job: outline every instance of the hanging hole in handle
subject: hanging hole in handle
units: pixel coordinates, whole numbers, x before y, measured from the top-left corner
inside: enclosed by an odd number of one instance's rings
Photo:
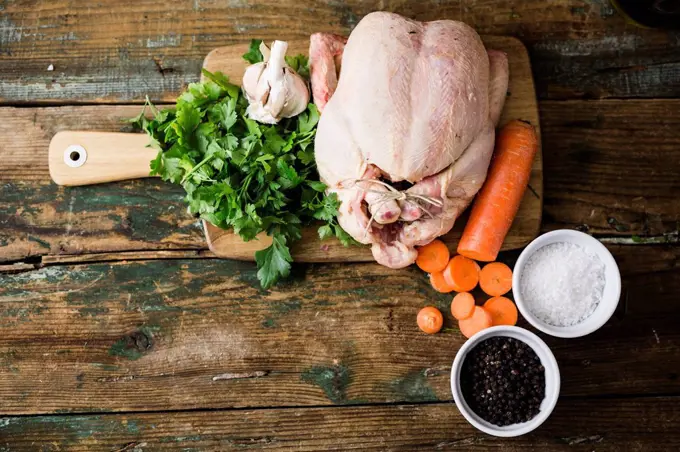
[[[82,146],[78,145],[70,145],[64,152],[64,162],[70,167],[76,168],[82,166],[86,162],[87,158],[87,152]]]

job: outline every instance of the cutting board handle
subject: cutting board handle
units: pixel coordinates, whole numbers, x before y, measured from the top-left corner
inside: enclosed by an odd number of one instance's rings
[[[78,186],[149,177],[150,163],[157,155],[157,150],[147,147],[150,138],[145,134],[86,131],[62,131],[54,135],[49,146],[49,169],[51,177],[56,184],[70,186]]]

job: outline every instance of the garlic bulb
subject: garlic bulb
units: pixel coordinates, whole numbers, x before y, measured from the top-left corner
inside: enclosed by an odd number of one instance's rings
[[[270,51],[264,43],[259,46],[265,61],[251,65],[247,68],[243,77],[242,88],[250,104],[247,109],[248,118],[269,124],[275,124],[282,118],[287,118],[295,116],[303,112],[307,107],[310,97],[309,90],[304,79],[285,63],[285,56],[288,45],[285,41],[274,41]]]

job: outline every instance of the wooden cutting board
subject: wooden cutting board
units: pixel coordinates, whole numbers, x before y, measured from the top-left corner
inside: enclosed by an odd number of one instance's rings
[[[49,165],[51,177],[57,184],[75,186],[109,182],[135,178],[149,177],[149,163],[156,155],[156,151],[147,147],[148,139],[146,134],[138,133],[133,134],[87,131],[64,131],[56,134],[51,141],[49,151]],[[509,58],[510,78],[508,95],[501,119],[501,125],[511,119],[524,119],[535,125],[540,136],[538,111],[529,59],[525,46],[515,38],[490,36],[483,38],[487,47],[507,52]],[[534,162],[529,188],[524,197],[517,216],[505,240],[503,250],[523,247],[539,233],[541,219],[543,187],[542,178],[542,154],[540,147]],[[295,260],[302,262],[330,262],[373,261],[372,254],[367,246],[343,247],[335,238],[322,241],[318,238],[316,226],[303,229],[301,240],[292,244],[291,251]],[[203,221],[207,242],[212,252],[219,257],[254,261],[254,253],[270,245],[271,239],[262,233],[257,239],[245,242],[230,230],[223,230]],[[220,71],[228,75],[234,83],[240,84],[242,75],[247,64],[241,57],[248,50],[248,42],[243,44],[217,48],[206,57],[204,67],[210,71]],[[452,231],[443,238],[451,250],[455,250],[459,238],[467,219],[466,212],[457,221]],[[308,52],[308,40],[289,41],[288,55]]]
[[[522,119],[531,122],[536,128],[540,140],[540,127],[537,103],[529,56],[523,44],[515,38],[500,36],[484,36],[483,40],[487,48],[506,52],[509,60],[510,76],[508,94],[500,122],[501,126],[511,119]],[[530,183],[530,187],[526,192],[517,215],[503,245],[503,250],[522,248],[538,235],[541,223],[543,191],[542,152],[540,145],[533,165]],[[291,245],[291,252],[295,260],[301,262],[349,262],[374,260],[368,246],[343,247],[336,239],[319,240],[315,226],[303,229],[302,240]],[[254,252],[268,246],[272,241],[263,233],[255,240],[246,243],[230,230],[223,230],[204,221],[205,234],[210,250],[219,257],[243,260],[254,260]],[[220,71],[228,75],[232,82],[240,84],[243,72],[247,64],[240,57],[248,50],[248,44],[220,47],[210,52],[204,61],[203,67],[211,72]],[[467,220],[467,212],[459,218],[451,231],[442,238],[452,251],[456,248],[460,236]],[[308,54],[309,40],[289,41],[288,55]]]

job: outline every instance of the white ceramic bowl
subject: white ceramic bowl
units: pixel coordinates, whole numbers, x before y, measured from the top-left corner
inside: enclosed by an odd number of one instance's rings
[[[473,336],[460,348],[453,362],[451,374],[451,387],[456,406],[471,425],[488,434],[500,437],[511,437],[523,435],[537,428],[549,417],[557,402],[560,390],[560,373],[557,363],[553,354],[546,344],[536,335],[525,329],[513,326],[495,326],[481,331]],[[514,338],[523,342],[530,346],[538,356],[545,370],[545,397],[541,404],[539,413],[530,421],[501,427],[488,422],[481,418],[470,409],[463,396],[460,383],[460,376],[463,362],[467,354],[478,344],[484,340],[496,336],[501,336]]]
[[[621,290],[621,279],[618,267],[612,255],[601,242],[587,234],[573,230],[562,229],[549,232],[538,237],[528,245],[520,255],[515,265],[513,272],[512,290],[515,302],[523,317],[532,325],[539,330],[553,336],[564,338],[571,338],[584,336],[597,330],[608,321],[615,311],[619,301]],[[521,293],[520,283],[523,270],[526,263],[533,253],[542,247],[557,242],[569,242],[580,246],[597,255],[605,266],[605,285],[601,301],[591,315],[579,324],[563,327],[548,324],[534,316],[526,305]]]

